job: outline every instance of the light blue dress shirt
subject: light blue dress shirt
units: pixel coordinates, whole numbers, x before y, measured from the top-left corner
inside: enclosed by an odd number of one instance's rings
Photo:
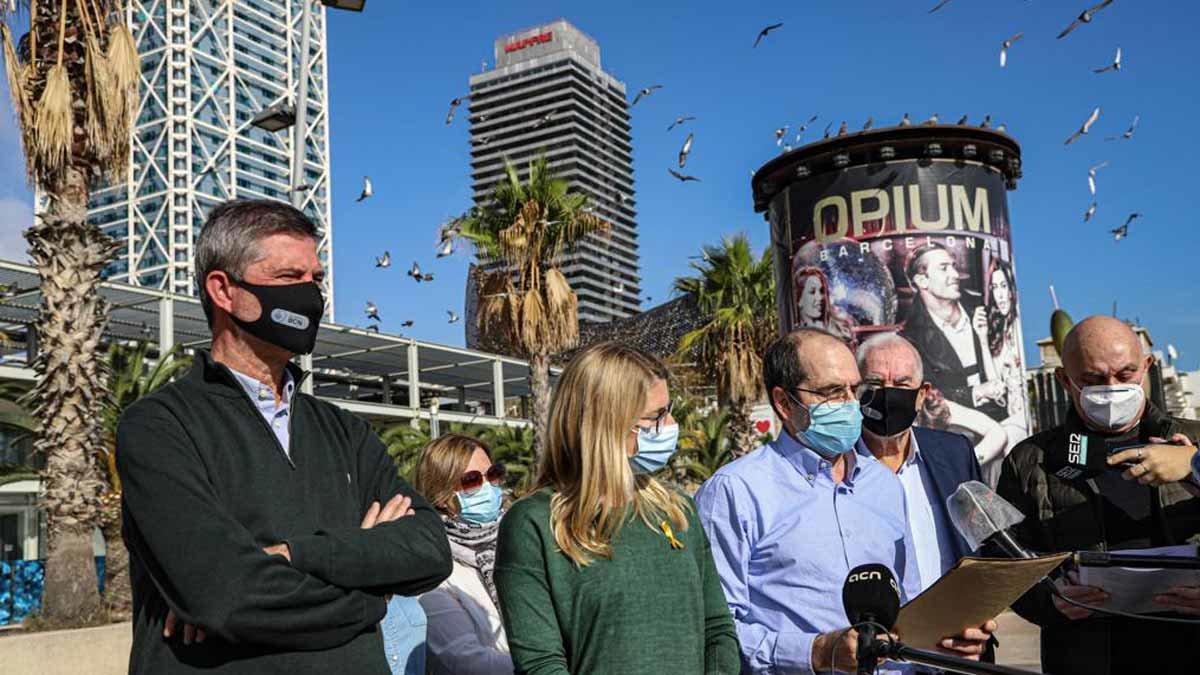
[[[943,511],[932,503],[939,498],[934,488],[927,463],[924,459],[915,435],[910,432],[912,450],[896,474],[904,490],[910,535],[919,573],[919,590],[923,591],[929,587],[957,562],[950,530],[952,524],[939,517]],[[855,449],[860,456],[871,456],[870,450],[861,439]]]
[[[389,601],[386,614],[380,625],[384,643],[385,655],[392,675],[424,675],[426,660],[427,622],[426,614],[417,597],[396,595]]]
[[[742,651],[743,673],[812,673],[811,656],[813,641],[819,634],[848,627],[841,591],[850,569],[865,563],[882,563],[892,569],[903,588],[903,601],[915,595],[920,584],[907,524],[904,492],[895,475],[873,457],[848,453],[846,477],[840,485],[832,480],[831,464],[784,432],[776,441],[721,468],[696,494],[701,521],[709,536],[716,567],[736,625]],[[908,666],[886,665],[879,672],[911,672]],[[852,664],[837,664],[839,669],[851,669]]]
[[[271,387],[252,377],[233,369],[229,368],[275,435],[286,456],[290,459],[289,407],[295,388],[295,382],[290,372],[285,369],[282,401],[276,406],[274,391]]]
[[[1191,461],[1192,471],[1192,480],[1198,485],[1200,485],[1200,451],[1197,451],[1193,456]]]

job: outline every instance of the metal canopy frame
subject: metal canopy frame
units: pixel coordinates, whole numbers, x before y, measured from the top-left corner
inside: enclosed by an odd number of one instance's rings
[[[526,419],[508,417],[505,403],[530,395],[528,363],[514,358],[331,323],[322,323],[312,357],[314,394],[371,419],[430,419],[487,424],[526,425]],[[110,305],[104,340],[149,342],[160,355],[179,345],[185,350],[204,349],[212,339],[199,300],[161,290],[113,282],[103,282],[100,291]],[[0,259],[0,317],[0,328],[9,336],[10,344],[0,349],[0,379],[31,380],[30,352],[37,353],[37,339],[33,328],[41,301],[39,275],[34,267]]]

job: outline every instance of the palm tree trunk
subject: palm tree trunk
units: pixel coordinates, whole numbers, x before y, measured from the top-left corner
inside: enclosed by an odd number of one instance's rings
[[[747,400],[741,400],[728,403],[729,417],[729,431],[732,438],[731,453],[735,459],[740,457],[751,451],[755,437],[753,426],[751,419],[752,403]]]
[[[533,404],[533,412],[531,419],[534,432],[534,466],[539,468],[546,446],[551,392],[550,381],[550,360],[548,355],[542,354],[535,354],[530,357],[529,363],[530,367],[529,380]]]
[[[121,498],[119,492],[108,491],[101,498],[101,508],[100,523],[105,545],[104,595],[103,599],[109,620],[114,622],[127,621],[132,618],[132,604],[131,585],[129,573],[129,554],[123,540],[123,527],[121,517]]]
[[[40,378],[34,390],[35,416],[40,422],[34,448],[46,456],[41,500],[47,523],[47,556],[42,615],[48,624],[62,627],[84,625],[101,617],[101,600],[98,594],[92,540],[102,480],[95,461],[102,446],[102,409],[106,388],[101,355],[98,350],[108,304],[98,294],[101,270],[114,249],[112,240],[86,221],[87,179],[78,168],[69,169],[60,190],[51,191],[48,209],[25,234],[33,261],[40,275],[42,301],[37,323],[41,350],[33,365]]]

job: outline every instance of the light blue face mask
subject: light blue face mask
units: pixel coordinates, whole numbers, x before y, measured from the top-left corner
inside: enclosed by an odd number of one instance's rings
[[[838,403],[825,403],[809,408],[810,423],[807,429],[799,433],[797,440],[828,461],[833,461],[840,455],[852,451],[861,435],[862,415],[860,404],[856,401],[846,401]]]
[[[645,429],[639,428],[637,439],[637,453],[628,459],[635,474],[649,474],[657,472],[665,467],[677,450],[679,434],[679,428],[677,424],[663,426],[657,433],[652,429]]]
[[[486,481],[481,487],[469,493],[465,492],[456,492],[460,505],[460,517],[466,521],[478,524],[484,524],[496,521],[500,514],[502,498],[502,492],[500,488]]]

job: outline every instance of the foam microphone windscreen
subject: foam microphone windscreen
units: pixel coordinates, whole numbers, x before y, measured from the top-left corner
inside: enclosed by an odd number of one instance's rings
[[[983,543],[997,533],[1002,532],[1024,520],[1024,515],[1014,506],[999,496],[987,485],[978,481],[969,481],[959,485],[955,492],[947,498],[946,503],[949,517],[962,537],[966,540],[972,550],[978,550]]]
[[[848,620],[852,626],[867,621],[872,621],[881,625],[890,630],[896,621],[900,606],[900,590],[894,575],[888,567],[881,564],[874,563],[857,566],[851,570],[843,587],[843,604]]]

